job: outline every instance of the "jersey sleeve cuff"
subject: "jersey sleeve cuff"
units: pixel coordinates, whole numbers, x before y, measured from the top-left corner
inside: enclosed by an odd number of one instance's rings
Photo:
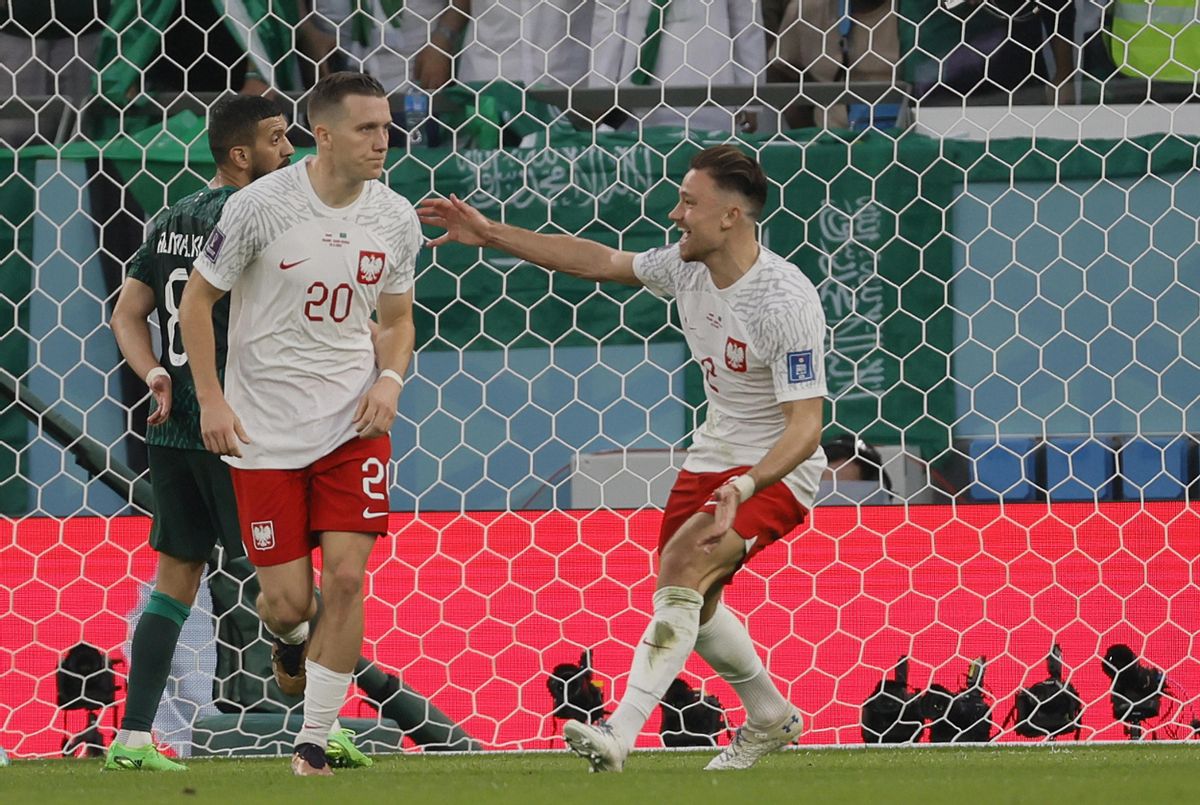
[[[206,262],[198,260],[193,263],[194,270],[200,273],[200,275],[214,287],[222,291],[227,292],[231,290],[233,283],[228,281],[215,270],[216,269]]]
[[[776,394],[776,401],[782,403],[817,398],[823,398],[828,396],[827,389],[823,386],[793,390]]]
[[[665,299],[670,298],[670,294],[658,283],[656,282],[645,273],[643,268],[647,252],[641,252],[634,255],[633,262],[633,271],[638,280],[649,290],[656,296]]]
[[[380,292],[395,295],[401,295],[413,290],[415,282],[411,280],[406,281],[383,287]]]

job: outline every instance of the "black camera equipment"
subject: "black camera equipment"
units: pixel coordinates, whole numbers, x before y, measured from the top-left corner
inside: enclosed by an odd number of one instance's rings
[[[82,746],[89,757],[100,757],[104,755],[104,740],[99,728],[100,712],[114,704],[118,681],[113,668],[121,660],[113,660],[88,643],[79,643],[67,651],[60,661],[56,674],[57,705],[63,713],[63,729],[62,754],[69,757]],[[71,710],[85,710],[88,718],[87,726],[77,734],[66,728],[66,712]]]
[[[719,736],[728,729],[725,713],[720,700],[715,695],[704,695],[690,686],[683,678],[677,678],[672,682],[660,703],[661,715],[661,733],[664,747],[715,747]]]
[[[983,743],[991,740],[993,727],[990,704],[983,689],[983,680],[986,657],[981,657],[971,662],[964,687],[954,694],[941,685],[932,684],[921,698],[921,711],[924,718],[930,721],[929,738],[931,742],[964,742]]]
[[[1123,723],[1126,734],[1130,739],[1141,739],[1143,732],[1143,722],[1158,717],[1162,709],[1162,698],[1166,690],[1167,680],[1164,671],[1140,663],[1136,654],[1126,644],[1114,644],[1107,649],[1102,660],[1103,671],[1111,680],[1110,697],[1114,719]]]
[[[908,657],[902,656],[893,671],[893,677],[882,681],[874,687],[870,696],[863,704],[861,717],[863,742],[869,744],[888,743],[886,744],[914,742],[924,728],[924,720],[921,714],[919,693],[908,688]]]
[[[590,650],[584,650],[578,664],[564,663],[556,665],[547,679],[547,687],[554,703],[552,716],[559,719],[580,721],[586,723],[597,721],[606,715],[602,686],[594,680]]]
[[[1015,718],[1014,732],[1022,736],[1036,738],[1054,738],[1073,731],[1078,741],[1081,731],[1082,700],[1073,685],[1063,681],[1062,649],[1055,643],[1046,662],[1049,678],[1017,693],[1014,705],[1005,721],[1006,726]]]
[[[883,469],[883,461],[878,449],[859,438],[848,434],[844,434],[825,442],[822,446],[828,460],[831,464],[836,461],[852,460],[857,462],[862,469],[862,480],[879,482],[886,491],[891,493],[893,489],[892,481],[887,471]]]

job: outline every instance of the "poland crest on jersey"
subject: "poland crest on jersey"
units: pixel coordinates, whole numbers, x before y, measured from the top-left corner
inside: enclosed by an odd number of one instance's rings
[[[735,372],[747,372],[747,347],[746,343],[728,336],[725,349],[725,362],[728,369]]]
[[[369,285],[378,283],[384,268],[386,256],[383,252],[360,251],[359,257],[357,277],[359,283]]]
[[[254,548],[260,551],[266,551],[275,547],[275,538],[273,526],[273,521],[259,521],[251,523],[251,531]]]

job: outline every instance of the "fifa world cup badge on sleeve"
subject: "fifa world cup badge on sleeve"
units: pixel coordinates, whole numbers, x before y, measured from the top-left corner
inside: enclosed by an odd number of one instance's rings
[[[787,353],[788,381],[791,385],[815,380],[812,349]]]
[[[204,257],[211,262],[215,262],[225,241],[226,237],[219,227],[214,227],[208,238],[203,251]]]

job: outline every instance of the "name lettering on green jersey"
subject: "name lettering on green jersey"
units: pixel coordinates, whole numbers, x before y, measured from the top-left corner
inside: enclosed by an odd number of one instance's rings
[[[158,254],[167,254],[189,258],[194,258],[200,255],[205,241],[205,235],[182,234],[166,232],[162,232],[159,236],[156,250]]]

